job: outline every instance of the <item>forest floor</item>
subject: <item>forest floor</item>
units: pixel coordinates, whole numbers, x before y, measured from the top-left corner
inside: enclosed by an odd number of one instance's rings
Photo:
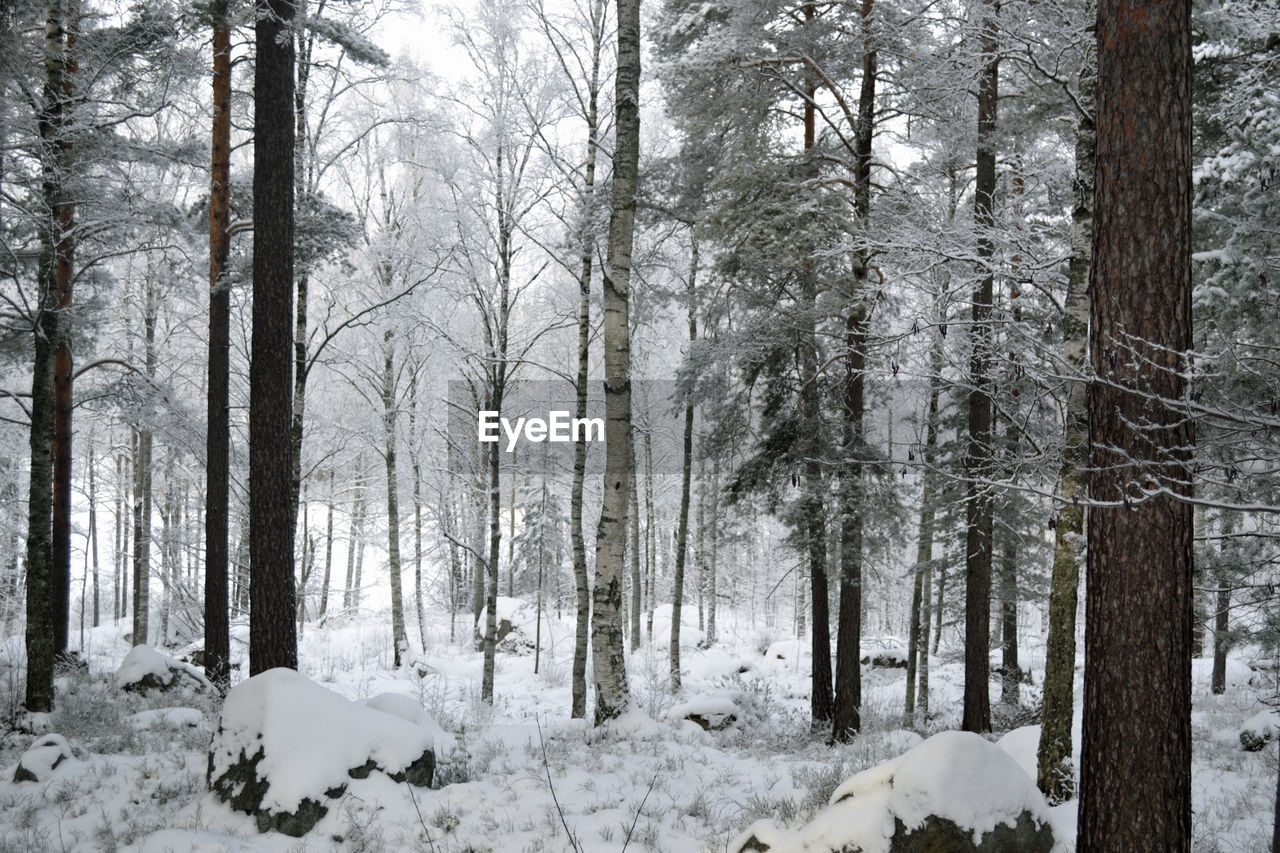
[[[920,738],[902,729],[903,670],[864,667],[863,734],[847,745],[829,747],[808,731],[808,668],[803,656],[766,657],[769,641],[762,633],[683,652],[684,686],[678,697],[666,690],[669,657],[666,648],[643,648],[628,657],[629,677],[641,720],[602,734],[569,719],[572,625],[567,620],[543,622],[553,637],[534,674],[534,655],[499,654],[494,705],[479,701],[481,654],[448,642],[448,625],[437,625],[416,673],[390,669],[388,618],[363,618],[307,627],[299,647],[302,672],[352,700],[390,692],[414,697],[454,738],[454,747],[441,756],[432,790],[392,783],[379,773],[352,784],[334,809],[303,839],[257,832],[251,819],[229,809],[208,793],[205,778],[208,745],[219,709],[209,697],[191,693],[138,696],[117,690],[112,677],[130,647],[115,625],[87,631],[85,646],[91,672],[59,679],[59,706],[50,723],[77,752],[47,783],[13,783],[13,770],[32,736],[9,732],[0,742],[0,851],[347,851],[423,851],[429,853],[544,851],[719,851],[757,818],[798,823],[825,805],[833,789],[850,775],[900,753]],[[1208,695],[1205,665],[1197,665],[1194,714],[1194,849],[1201,853],[1268,849],[1277,767],[1276,749],[1245,753],[1238,742],[1239,724],[1262,709],[1275,684],[1237,662],[1226,694]],[[945,657],[932,666],[932,714],[923,735],[958,726],[963,668]],[[676,702],[708,695],[732,697],[743,712],[741,721],[723,732],[705,732],[690,722],[665,719]],[[21,638],[11,637],[0,650],[0,708],[13,720],[19,703]],[[1004,746],[1025,767],[1034,766],[1034,729],[1006,736]],[[1074,835],[1074,802],[1052,812],[1060,837]],[[140,711],[177,706],[198,708],[202,715],[177,714],[171,723]],[[1038,701],[1038,687],[1023,685],[1024,703]],[[1033,654],[1035,679],[1043,672]]]

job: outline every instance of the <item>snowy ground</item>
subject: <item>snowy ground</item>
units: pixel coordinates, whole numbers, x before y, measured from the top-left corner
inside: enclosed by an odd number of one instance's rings
[[[116,628],[97,628],[86,640],[91,673],[63,678],[51,729],[66,737],[76,754],[46,784],[11,782],[17,760],[34,738],[10,733],[0,741],[0,852],[49,850],[224,851],[564,851],[718,851],[759,817],[797,823],[825,805],[838,785],[856,772],[899,754],[919,739],[899,726],[905,676],[901,670],[864,668],[864,734],[851,745],[829,748],[808,734],[807,664],[802,657],[766,658],[761,637],[684,652],[685,686],[679,697],[666,692],[667,651],[643,648],[628,660],[631,687],[642,715],[603,734],[568,719],[571,624],[552,621],[553,646],[533,673],[533,656],[499,655],[496,704],[490,708],[479,700],[480,654],[447,642],[447,626],[437,626],[420,668],[426,675],[390,671],[387,620],[367,617],[360,621],[308,627],[300,645],[303,673],[353,700],[390,692],[412,697],[455,738],[456,748],[442,757],[433,790],[394,784],[378,773],[352,784],[340,802],[305,839],[257,833],[250,818],[231,811],[207,793],[206,751],[218,710],[206,697],[192,693],[127,696],[114,687],[113,675],[129,649]],[[1239,667],[1225,696],[1209,696],[1206,679],[1198,678],[1193,726],[1195,741],[1195,850],[1254,851],[1268,847],[1277,766],[1275,747],[1248,754],[1238,744],[1239,725],[1263,709],[1259,697],[1275,690]],[[734,700],[745,718],[724,732],[704,732],[692,723],[666,721],[672,706],[704,695]],[[924,735],[958,725],[961,679],[960,664],[935,663],[932,684],[935,715]],[[12,721],[18,706],[20,639],[11,637],[0,650],[0,710]],[[1034,762],[1035,731],[1019,731],[1003,745],[1024,767]],[[1074,826],[1073,803],[1054,810],[1053,821],[1068,835]],[[146,713],[173,706],[192,710]]]

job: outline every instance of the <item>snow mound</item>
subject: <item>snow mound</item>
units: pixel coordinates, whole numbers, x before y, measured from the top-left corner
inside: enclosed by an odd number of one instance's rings
[[[257,817],[259,830],[274,829],[296,836],[306,833],[327,811],[325,800],[341,796],[352,779],[361,779],[378,769],[394,780],[429,785],[434,770],[433,733],[395,714],[350,701],[290,669],[276,668],[250,678],[228,692],[210,748],[208,777],[212,791],[234,808]]]
[[[1015,849],[1029,853],[1048,853],[1055,845],[1049,810],[1033,782],[1009,755],[977,734],[951,731],[935,735],[896,758],[849,778],[833,792],[830,805],[799,830],[785,830],[766,820],[749,827],[728,849],[736,851],[859,851],[863,853],[889,853],[895,842],[922,834],[923,850],[978,851]]]
[[[1036,779],[1038,772],[1038,753],[1041,730],[1040,725],[1030,725],[1014,729],[1010,731],[1000,738],[996,745],[1012,757],[1031,779]]]
[[[1244,660],[1228,656],[1226,663],[1225,673],[1227,687],[1243,687],[1251,684],[1255,673],[1251,666]],[[1208,690],[1211,685],[1213,658],[1196,658],[1192,660],[1192,681],[1194,689],[1203,690]]]
[[[607,721],[600,727],[604,733],[616,739],[631,740],[650,740],[665,739],[669,734],[669,730],[654,720],[633,703],[627,707],[616,717]]]
[[[117,687],[137,692],[144,692],[151,689],[167,689],[176,686],[180,676],[201,687],[210,687],[209,683],[201,671],[189,664],[179,661],[143,644],[133,647],[125,657],[115,675]]]
[[[687,669],[691,678],[706,680],[731,679],[736,678],[753,673],[757,669],[751,661],[741,657],[708,653],[701,656],[695,657],[688,662]]]
[[[364,704],[373,709],[401,718],[422,728],[431,735],[433,748],[437,753],[448,754],[456,748],[455,738],[444,730],[426,711],[418,702],[411,698],[398,693],[382,693],[366,699]]]
[[[48,782],[54,775],[56,770],[76,763],[70,746],[64,737],[56,733],[48,733],[36,739],[23,754],[12,774],[12,778],[15,783],[30,781],[40,783]]]
[[[674,721],[681,720],[689,720],[707,731],[717,731],[725,729],[741,718],[743,712],[732,698],[721,695],[708,694],[695,697],[683,703],[678,704],[669,709],[666,714],[667,719]]]
[[[653,611],[651,642],[654,649],[670,649],[673,606],[667,603],[655,607]],[[682,606],[680,624],[680,648],[693,648],[698,646],[704,641],[704,632],[698,628],[696,607]]]
[[[905,729],[897,729],[885,733],[882,737],[886,753],[902,753],[922,743],[925,739],[916,732]]]
[[[1239,740],[1243,749],[1247,751],[1259,751],[1268,743],[1274,740],[1280,731],[1280,714],[1269,708],[1244,721],[1241,725],[1239,733]]]
[[[137,731],[147,730],[158,727],[167,727],[174,728],[185,727],[196,728],[204,722],[204,714],[197,709],[188,707],[171,707],[148,710],[136,713],[129,717],[130,724]]]

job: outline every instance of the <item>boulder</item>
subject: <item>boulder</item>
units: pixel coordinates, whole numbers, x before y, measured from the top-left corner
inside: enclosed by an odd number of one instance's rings
[[[27,781],[41,783],[49,781],[57,768],[73,758],[72,751],[64,736],[54,733],[50,733],[37,738],[22,755],[13,774],[13,782],[18,783]]]
[[[861,663],[877,668],[906,669],[908,665],[908,649],[895,647],[873,650],[862,656]]]
[[[399,713],[392,713],[349,700],[289,669],[272,669],[240,683],[227,694],[210,747],[207,776],[211,791],[233,808],[255,817],[259,831],[275,830],[298,838],[308,832],[328,813],[328,801],[343,796],[351,780],[364,779],[379,771],[395,781],[426,787],[431,783],[435,768],[434,733]]]
[[[129,692],[146,693],[151,690],[167,691],[183,684],[200,689],[211,687],[201,671],[192,665],[168,656],[146,645],[135,645],[122,662],[115,676],[116,685]]]
[[[705,731],[722,731],[737,722],[742,716],[741,708],[729,697],[712,695],[702,695],[674,706],[668,710],[666,717],[671,720],[690,720]]]
[[[1280,730],[1280,714],[1273,710],[1267,709],[1255,715],[1242,723],[1239,734],[1239,738],[1242,748],[1246,751],[1254,752],[1259,751],[1267,744],[1273,741]]]
[[[944,732],[927,739],[895,759],[853,776],[834,791],[830,805],[798,829],[786,829],[769,820],[754,823],[730,845],[729,851],[832,853],[1051,853],[1056,843],[1046,803],[1030,778],[1006,752],[975,733]]]

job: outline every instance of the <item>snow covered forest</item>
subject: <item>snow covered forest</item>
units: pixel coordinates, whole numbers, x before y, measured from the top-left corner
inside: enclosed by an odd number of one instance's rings
[[[1267,0],[222,0],[0,0],[0,851],[775,851],[1280,852],[1280,182],[1280,8]]]

